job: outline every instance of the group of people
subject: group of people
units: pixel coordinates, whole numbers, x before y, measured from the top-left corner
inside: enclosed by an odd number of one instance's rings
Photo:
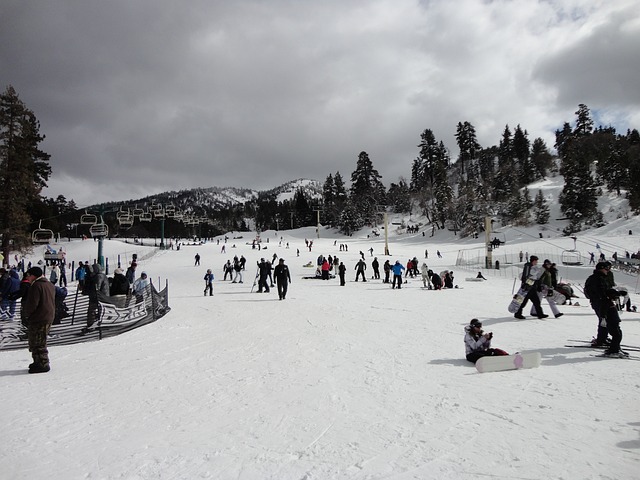
[[[520,319],[525,319],[523,311],[527,303],[531,301],[533,305],[529,313],[541,319],[549,316],[543,312],[541,302],[542,298],[546,298],[548,304],[556,319],[564,315],[559,310],[556,303],[553,299],[553,293],[558,284],[558,271],[555,263],[545,259],[541,267],[538,263],[539,259],[536,255],[531,255],[528,262],[524,266],[521,276],[521,290],[526,292],[524,299],[515,313],[514,317]]]
[[[280,301],[285,299],[288,291],[288,284],[291,283],[291,279],[289,269],[283,258],[279,259],[278,265],[272,269],[271,264],[263,258],[261,258],[260,262],[257,262],[258,268],[257,278],[258,284],[258,293],[270,293],[270,286],[274,287],[273,279],[277,288]],[[271,277],[272,273],[273,269],[273,278]],[[269,279],[270,283],[267,282]]]

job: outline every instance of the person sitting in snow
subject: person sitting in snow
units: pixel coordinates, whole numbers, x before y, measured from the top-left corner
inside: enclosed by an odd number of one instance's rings
[[[475,318],[471,320],[469,325],[465,327],[465,335],[464,340],[467,360],[475,364],[479,358],[486,356],[497,356],[508,355],[508,353],[501,349],[491,348],[491,341],[493,336],[492,332],[483,333],[482,324],[479,320]]]

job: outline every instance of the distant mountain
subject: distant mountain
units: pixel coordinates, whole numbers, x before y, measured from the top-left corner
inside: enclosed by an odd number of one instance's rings
[[[203,209],[205,210],[231,208],[255,201],[259,198],[273,198],[279,202],[287,200],[292,200],[297,190],[301,189],[309,199],[316,200],[322,198],[322,183],[316,180],[304,179],[297,179],[285,183],[269,190],[260,191],[251,189],[232,187],[220,187],[198,188],[176,191],[165,192],[138,199],[115,203],[132,207],[138,206],[143,209],[154,204],[173,205],[178,209],[187,212]]]

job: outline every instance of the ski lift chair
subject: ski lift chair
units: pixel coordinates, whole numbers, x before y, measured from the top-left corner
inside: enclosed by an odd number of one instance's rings
[[[93,225],[97,223],[98,223],[98,219],[96,215],[94,214],[90,214],[85,211],[85,213],[81,215],[80,220],[80,224],[85,225]]]
[[[55,235],[53,231],[49,229],[41,228],[41,219],[39,222],[39,227],[32,232],[32,243],[37,244],[44,244],[53,243],[55,239]]]
[[[152,220],[152,214],[149,212],[148,211],[141,213],[139,216],[139,220],[142,222],[151,222]]]
[[[145,213],[145,210],[141,208],[136,205],[134,209],[132,210],[132,214],[134,217],[138,217],[138,218]]]
[[[108,226],[106,225],[101,216],[100,222],[94,224],[89,227],[89,232],[92,238],[103,238],[108,236]]]
[[[581,253],[576,250],[565,250],[562,254],[561,260],[563,265],[576,266],[582,265],[583,263],[581,259]]]
[[[168,204],[165,208],[165,214],[167,218],[173,218],[175,215],[176,211],[176,207],[172,204]]]

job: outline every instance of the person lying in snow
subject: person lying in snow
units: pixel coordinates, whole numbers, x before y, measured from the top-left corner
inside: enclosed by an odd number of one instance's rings
[[[466,352],[466,360],[475,364],[478,359],[485,356],[495,356],[508,355],[508,353],[501,349],[491,348],[492,332],[484,333],[482,329],[482,323],[477,319],[472,319],[469,325],[465,327],[465,335],[464,339]]]

